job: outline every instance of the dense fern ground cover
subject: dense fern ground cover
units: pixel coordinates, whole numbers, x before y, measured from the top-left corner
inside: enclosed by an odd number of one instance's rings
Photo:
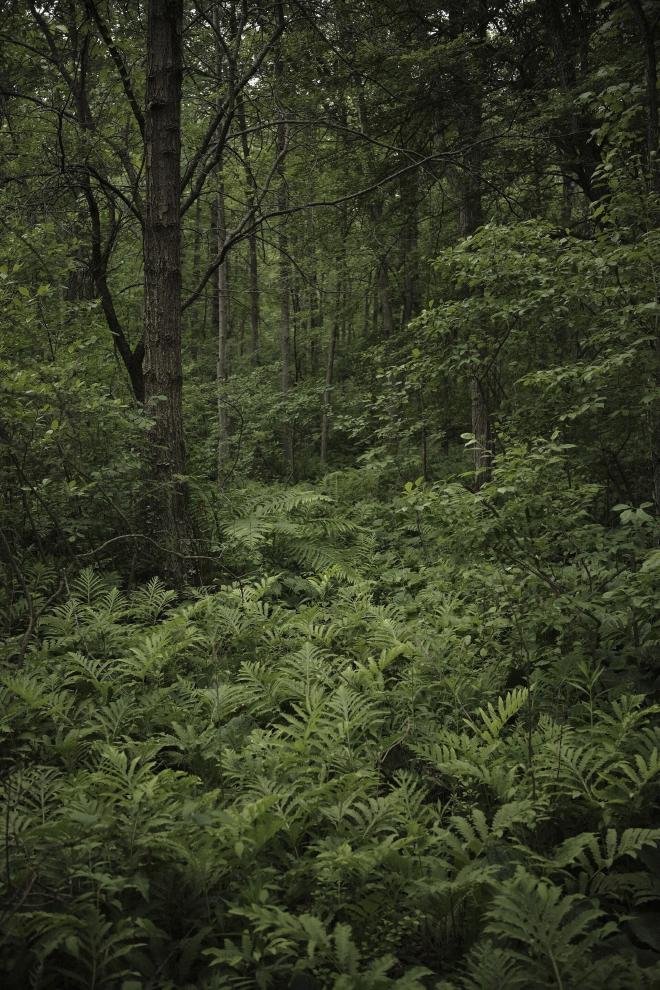
[[[493,483],[475,494],[458,485],[411,483],[385,498],[376,469],[337,471],[315,486],[251,488],[223,500],[220,522],[227,566],[246,577],[179,597],[157,581],[122,591],[113,575],[86,568],[50,606],[57,579],[42,562],[30,574],[34,600],[45,608],[26,647],[20,598],[7,602],[14,626],[4,645],[1,694],[2,906],[0,973],[7,988],[285,988],[485,990],[660,987],[660,830],[657,826],[660,724],[656,693],[660,562],[656,522],[643,510],[620,507],[613,526],[595,521],[596,487],[564,480],[566,451],[550,443],[537,455],[502,457]]]

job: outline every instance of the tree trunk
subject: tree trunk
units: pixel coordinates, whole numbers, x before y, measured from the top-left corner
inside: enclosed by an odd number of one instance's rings
[[[656,13],[651,20],[640,0],[630,0],[639,28],[645,52],[646,112],[646,135],[648,182],[651,193],[660,194],[660,165],[658,161],[659,143],[659,116],[657,90],[657,74],[656,34],[660,20],[660,16]],[[660,517],[660,399],[656,398],[649,406],[650,453],[653,496],[656,513]],[[656,326],[656,333],[653,345],[653,370],[650,384],[657,396],[660,389],[660,327]],[[653,223],[657,225],[658,221],[657,203],[653,203]]]
[[[600,168],[600,151],[591,138],[592,131],[597,125],[596,119],[585,109],[577,111],[574,101],[575,87],[588,78],[588,61],[590,34],[589,18],[585,16],[590,4],[574,3],[568,5],[552,0],[538,0],[542,22],[550,37],[559,84],[567,99],[567,105],[574,108],[564,117],[560,116],[549,130],[562,159],[561,167],[563,172],[573,180],[590,202],[596,202],[609,192],[608,185]]]
[[[660,400],[656,399],[649,409],[650,455],[652,479],[652,493],[656,514],[660,519]],[[655,354],[656,370],[653,378],[657,389],[660,385],[660,374],[658,370],[660,366],[660,338],[656,338],[655,347]]]
[[[462,92],[457,121],[460,142],[463,148],[461,157],[462,165],[459,177],[460,192],[459,221],[460,234],[464,238],[471,236],[483,224],[481,170],[483,165],[480,141],[482,129],[482,113],[481,52],[477,51],[473,56],[468,52],[465,57],[464,70],[466,83]],[[483,349],[480,353],[479,367],[470,382],[471,418],[472,432],[475,438],[474,455],[475,489],[481,488],[491,477],[490,430],[484,365],[483,361],[485,354]],[[459,23],[459,29],[463,31],[468,27],[477,32],[480,42],[485,38],[485,25],[480,19],[481,12],[477,10],[474,24]],[[469,17],[469,12],[464,12],[463,18]]]
[[[331,404],[334,367],[338,329],[338,313],[336,312],[332,322],[327,355],[321,426],[320,451],[320,460],[322,467],[326,467],[327,461],[330,420],[332,408]]]
[[[280,331],[281,391],[283,402],[287,402],[291,387],[291,350],[290,327],[290,275],[288,253],[288,240],[284,221],[280,223],[278,237],[279,265]],[[293,438],[292,425],[285,413],[282,429],[282,440],[285,471],[292,477],[294,472]],[[278,209],[285,210],[287,205],[287,195],[284,175],[281,174],[278,195]],[[278,124],[278,154],[286,146],[286,124]]]
[[[320,343],[322,327],[322,320],[321,305],[317,266],[316,232],[315,227],[315,216],[313,210],[307,210],[307,219],[308,249],[310,261],[310,276],[308,288],[308,321],[310,374],[315,375],[319,368],[320,356]]]
[[[157,546],[156,561],[162,573],[175,584],[181,584],[186,576],[185,559],[191,536],[185,485],[185,454],[182,408],[180,216],[179,203],[181,133],[180,119],[182,74],[182,0],[150,0],[148,7],[145,137],[146,163],[146,212],[144,238],[145,301],[144,306],[144,382],[146,411],[152,421],[147,452],[147,465],[149,488],[146,517],[147,535]]]
[[[327,357],[322,409],[320,459],[322,467],[326,466],[332,411],[332,390],[334,378],[334,368],[337,345],[341,339],[346,340],[352,332],[352,314],[349,314],[349,302],[351,298],[350,283],[348,272],[346,246],[349,230],[348,215],[345,204],[341,210],[340,245],[336,261],[336,278],[334,315],[331,326]]]
[[[252,229],[248,236],[248,260],[250,311],[250,326],[251,332],[250,343],[252,364],[257,367],[260,362],[259,329],[260,317],[258,271],[257,235],[256,229]],[[250,162],[250,150],[248,137],[244,102],[242,97],[238,104],[238,117],[241,134],[243,161],[246,183],[248,188],[247,211],[251,210],[254,206],[256,201],[256,185]]]
[[[202,217],[202,198],[198,197],[195,206],[195,213],[192,252],[192,282],[194,286],[199,280],[201,272]],[[198,324],[200,299],[190,307],[190,313],[187,323],[191,353],[194,360],[198,361],[200,346],[202,339],[200,328]]]
[[[229,375],[228,358],[228,348],[230,329],[228,270],[228,259],[226,253],[217,270],[217,371],[216,375],[217,417],[218,436],[216,454],[216,474],[218,486],[222,486],[227,469],[229,426],[229,414],[227,402],[227,383]],[[227,236],[223,166],[223,157],[221,153],[217,165],[217,174],[216,215],[215,220],[217,253],[222,255]],[[221,85],[223,80],[223,60],[221,46],[219,40],[221,28],[219,7],[213,9],[213,22],[216,34],[216,55],[218,84]],[[232,84],[231,73],[229,73],[231,86]]]
[[[378,272],[378,292],[381,314],[383,333],[386,338],[390,338],[393,334],[393,316],[390,293],[387,262],[383,256],[380,261]]]
[[[227,402],[226,387],[229,375],[228,356],[228,345],[230,326],[227,256],[217,270],[217,293],[218,297],[217,322],[218,336],[217,377],[216,381],[217,389],[218,433],[217,456],[217,481],[221,486],[226,472],[228,455],[229,413]],[[224,181],[220,170],[216,207],[217,249],[221,252],[226,239],[226,227]]]
[[[658,160],[659,118],[657,88],[657,70],[656,33],[660,20],[657,13],[651,21],[645,11],[642,0],[630,0],[639,28],[645,53],[646,111],[646,137],[649,185],[652,191],[660,193],[660,170]]]
[[[260,317],[258,271],[257,246],[257,238],[256,231],[252,231],[249,236],[248,241],[249,262],[250,324],[251,333],[250,340],[252,363],[257,367],[260,362],[260,348],[259,331]]]
[[[363,303],[362,330],[362,337],[364,341],[368,340],[370,332],[370,315],[371,305],[372,283],[372,273],[368,272],[364,290]]]
[[[406,326],[409,321],[420,311],[419,294],[418,224],[418,208],[417,204],[418,194],[418,174],[415,170],[410,175],[403,177],[400,184],[401,202],[404,216],[401,243],[401,262],[403,274],[403,293],[402,326]]]
[[[279,269],[280,325],[281,393],[284,404],[288,401],[291,385],[290,297],[290,271],[286,220],[282,218],[279,225],[278,237]],[[276,153],[279,159],[279,180],[277,200],[278,211],[286,211],[288,203],[288,196],[283,161],[288,141],[287,124],[283,119],[278,122],[276,137]],[[285,471],[291,478],[294,474],[294,452],[292,424],[285,412],[282,427],[282,443]],[[284,84],[284,62],[280,46],[275,62],[275,74],[278,86],[278,96],[282,99]],[[283,2],[278,2],[278,17],[281,24],[284,20]]]

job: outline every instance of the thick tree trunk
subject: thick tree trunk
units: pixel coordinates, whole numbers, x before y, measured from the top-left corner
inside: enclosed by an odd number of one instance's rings
[[[182,409],[181,312],[181,279],[179,198],[181,134],[180,116],[182,76],[182,0],[149,0],[147,20],[147,58],[145,136],[146,164],[146,218],[144,236],[145,301],[144,308],[144,382],[146,411],[152,421],[147,454],[149,492],[146,517],[148,536],[159,548],[156,559],[159,568],[169,580],[180,584],[186,577],[185,556],[189,549],[190,533],[185,484],[185,454]]]

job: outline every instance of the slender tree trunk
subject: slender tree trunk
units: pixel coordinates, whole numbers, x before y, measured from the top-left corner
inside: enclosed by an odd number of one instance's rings
[[[342,281],[342,307],[341,314],[342,318],[341,327],[341,337],[349,346],[353,339],[354,325],[354,311],[352,305],[353,291],[352,281],[345,265],[345,250],[344,253],[344,259]]]
[[[561,220],[562,226],[568,228],[572,222],[573,206],[573,184],[570,177],[565,172],[562,176],[562,197]]]
[[[576,2],[568,5],[552,0],[537,0],[543,22],[550,36],[559,83],[570,105],[575,106],[561,126],[552,128],[553,138],[562,158],[562,170],[573,179],[591,203],[597,201],[610,191],[600,166],[600,151],[591,138],[591,133],[597,122],[587,110],[577,111],[573,99],[574,87],[588,75],[589,34],[588,17],[584,17],[590,4]]]
[[[257,234],[256,230],[252,230],[248,236],[248,262],[249,284],[250,314],[250,343],[252,364],[258,366],[260,362],[260,349],[259,334],[260,312],[258,269]],[[246,182],[248,189],[247,207],[248,211],[253,208],[256,200],[256,185],[250,162],[250,149],[246,123],[246,118],[244,102],[242,97],[238,104],[238,118],[241,135],[244,170]]]
[[[308,250],[310,257],[310,283],[308,287],[308,322],[310,372],[313,376],[318,370],[320,359],[320,343],[322,324],[319,286],[318,281],[315,219],[313,210],[307,210],[307,219]]]
[[[660,21],[660,12],[647,13],[641,0],[630,0],[639,28],[645,53],[646,111],[646,137],[648,180],[649,186],[652,193],[660,194],[659,129],[659,117],[657,87],[658,79],[656,44],[656,35]],[[660,517],[660,399],[656,398],[649,406],[650,455],[653,493],[656,514]],[[653,391],[659,394],[660,386],[660,325],[657,325],[653,349],[654,365],[650,383]],[[658,211],[656,202],[653,206],[652,224],[658,225]]]
[[[179,585],[186,576],[185,555],[189,550],[191,532],[183,477],[185,473],[185,453],[182,408],[181,309],[181,234],[179,210],[181,132],[180,118],[182,75],[182,0],[150,0],[148,7],[145,136],[146,164],[146,212],[144,238],[145,301],[144,310],[144,382],[146,411],[152,422],[147,453],[149,489],[146,517],[148,535],[160,547],[156,559],[164,575]]]
[[[332,409],[332,391],[334,372],[334,367],[338,329],[338,315],[336,311],[331,326],[327,355],[321,426],[320,449],[320,461],[323,468],[325,468],[327,461],[330,422]]]
[[[305,376],[305,360],[304,349],[299,347],[300,333],[302,326],[301,313],[300,290],[294,277],[291,287],[291,303],[293,316],[292,325],[293,330],[292,341],[294,380],[296,384]]]
[[[660,169],[658,161],[659,117],[657,88],[658,80],[656,44],[656,34],[660,20],[660,16],[656,10],[652,20],[647,14],[641,0],[630,0],[639,28],[645,53],[646,111],[646,137],[649,183],[651,189],[656,192],[660,192]]]
[[[368,339],[370,330],[370,309],[372,286],[372,273],[369,272],[364,290],[362,324],[362,336],[365,341]]]
[[[199,280],[201,268],[202,218],[202,198],[198,197],[195,206],[195,213],[193,237],[192,264],[192,283],[196,284]],[[201,340],[200,328],[197,323],[199,315],[199,300],[190,307],[190,314],[187,322],[191,351],[194,361],[198,359]]]
[[[421,435],[420,439],[422,474],[424,481],[429,481],[429,476],[428,440],[427,429],[426,416],[423,387],[419,387],[418,396],[421,426]]]
[[[145,345],[142,340],[132,349],[125,335],[117,314],[108,282],[108,267],[112,244],[117,230],[113,207],[110,208],[112,230],[103,245],[101,213],[89,175],[83,169],[77,186],[86,202],[91,226],[91,258],[90,271],[91,279],[112,336],[115,350],[123,362],[128,372],[134,396],[140,402],[144,402],[144,382],[142,365]],[[54,62],[71,96],[75,116],[81,129],[91,135],[96,131],[96,123],[90,109],[87,85],[90,75],[90,55],[89,34],[79,31],[76,5],[70,1],[62,10],[67,26],[71,50],[76,66],[75,72],[71,74],[65,62],[56,52],[56,46],[49,45]],[[50,40],[50,30],[44,12],[36,8],[41,5],[32,5],[32,13],[45,36]],[[139,201],[139,195],[134,191],[136,205]]]
[[[660,518],[660,400],[656,399],[649,409],[650,453],[652,481],[652,492],[656,515]],[[660,375],[657,370],[660,366],[660,336],[657,336],[655,346],[655,353],[656,371],[654,377],[656,388],[660,387]]]
[[[474,454],[475,486],[478,489],[491,478],[491,459],[490,446],[491,440],[486,385],[486,375],[482,365],[480,369],[471,380],[470,385],[472,432],[475,438]],[[461,214],[461,232],[464,237],[470,236],[482,223],[481,206],[481,193],[476,182],[472,181],[473,175],[479,175],[476,171],[474,173],[466,172],[467,178],[464,184]],[[471,155],[470,168],[477,170],[480,166]]]
[[[250,342],[252,362],[257,367],[260,362],[260,315],[258,269],[257,248],[257,238],[256,231],[252,231],[248,238],[250,301]]]
[[[216,377],[217,423],[218,435],[216,453],[216,476],[218,485],[222,486],[227,466],[227,451],[229,432],[229,413],[227,403],[227,383],[229,375],[228,358],[228,348],[230,329],[228,269],[228,259],[226,254],[217,271],[217,362]],[[227,238],[227,231],[223,166],[223,157],[221,153],[217,166],[217,179],[216,210],[215,223],[217,252],[221,254]],[[212,14],[216,37],[216,57],[218,84],[223,82],[223,64],[222,51],[219,41],[221,27],[219,7],[215,6]]]
[[[281,392],[284,403],[288,400],[291,388],[291,346],[290,315],[290,269],[288,257],[288,240],[285,224],[281,221],[278,235],[279,269],[280,325],[279,329],[281,372]],[[294,469],[293,438],[292,425],[286,413],[281,429],[285,469],[289,475],[293,477]],[[278,209],[285,210],[288,201],[284,176],[282,173],[278,195]],[[278,154],[286,145],[286,125],[281,123],[278,127]]]
[[[419,278],[417,197],[418,199],[418,174],[415,170],[408,176],[401,179],[401,200],[404,214],[401,244],[402,248],[403,292],[402,325],[405,326],[419,312]]]
[[[310,373],[313,375],[319,370],[319,364],[320,340],[322,324],[318,285],[316,273],[313,273],[312,282],[308,290],[308,298],[309,314],[308,321],[309,343],[309,361]]]
[[[229,375],[228,354],[228,346],[230,330],[230,322],[227,256],[217,270],[218,315],[217,330],[218,351],[217,356],[217,415],[218,427],[217,460],[217,481],[221,486],[226,472],[229,429],[229,413],[227,402],[226,388]],[[220,170],[216,207],[217,248],[219,253],[224,245],[227,233],[226,226],[224,181]]]
[[[469,52],[466,56],[465,71],[468,81],[463,91],[457,120],[459,136],[463,148],[462,157],[462,167],[459,175],[460,191],[459,224],[461,236],[465,238],[471,236],[483,224],[481,171],[482,159],[480,140],[482,132],[482,115],[481,52],[476,52],[473,63]],[[470,383],[471,417],[472,432],[475,438],[474,453],[475,488],[479,489],[491,476],[490,432],[489,413],[487,402],[487,385],[483,368],[483,359],[485,355],[482,349],[480,366]],[[476,23],[470,25],[482,42],[485,36],[485,23],[479,22],[482,12],[476,9]],[[466,25],[459,22],[460,29],[464,30]]]
[[[349,324],[348,301],[350,297],[350,284],[348,274],[346,251],[346,242],[349,226],[345,205],[342,209],[342,222],[340,232],[340,246],[336,263],[336,278],[335,307],[328,345],[325,380],[322,407],[320,458],[322,467],[326,466],[332,413],[332,393],[334,378],[334,368],[337,345],[340,339],[347,337],[349,325],[352,327],[352,319]]]
[[[387,261],[383,256],[380,261],[378,272],[378,292],[381,314],[383,333],[386,338],[390,338],[393,334],[393,329],[394,325],[389,283]]]
[[[289,247],[285,220],[281,218],[278,232],[280,323],[281,392],[284,403],[288,401],[291,387],[290,293],[291,285],[289,257]],[[288,196],[283,161],[288,141],[287,124],[283,119],[278,122],[276,137],[276,152],[280,160],[277,202],[278,210],[285,211],[288,204]],[[291,478],[294,474],[294,451],[292,423],[285,412],[282,428],[282,443],[285,471]],[[284,84],[284,62],[281,47],[279,47],[275,62],[275,74],[278,86],[278,96],[282,99]],[[278,2],[278,17],[281,24],[284,19],[283,2]]]

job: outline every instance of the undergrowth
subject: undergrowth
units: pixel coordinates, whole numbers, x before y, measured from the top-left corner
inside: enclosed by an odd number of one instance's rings
[[[660,559],[652,520],[642,509],[621,506],[611,527],[594,520],[595,488],[562,481],[564,450],[514,451],[500,464],[494,483],[475,495],[456,485],[409,484],[399,497],[377,501],[378,476],[370,469],[340,472],[315,487],[252,489],[222,503],[216,536],[236,581],[179,599],[156,579],[132,591],[118,588],[111,574],[89,568],[70,580],[67,594],[48,604],[57,580],[44,565],[32,569],[32,599],[44,606],[28,643],[24,642],[25,607],[20,598],[5,602],[8,618],[1,683],[2,897],[0,972],[7,988],[285,988],[486,990],[660,987],[660,830],[657,824],[660,737],[654,665]]]

